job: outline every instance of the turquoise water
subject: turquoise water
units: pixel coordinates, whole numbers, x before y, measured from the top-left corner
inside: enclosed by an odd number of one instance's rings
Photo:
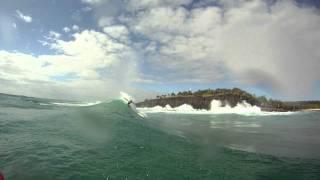
[[[116,100],[88,107],[73,107],[50,105],[50,100],[0,95],[0,169],[5,176],[7,180],[50,179],[172,179],[221,179],[230,180],[241,179],[245,180],[256,179],[279,179],[283,180],[320,179],[320,113],[298,113],[290,115],[274,116],[211,115],[199,115],[165,114],[161,113],[149,114],[147,118],[139,117],[120,101]]]

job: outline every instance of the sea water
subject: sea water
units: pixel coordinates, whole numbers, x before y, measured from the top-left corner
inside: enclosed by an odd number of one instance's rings
[[[5,176],[7,180],[64,179],[164,179],[223,179],[227,180],[276,179],[283,180],[320,179],[320,113],[312,112],[289,113],[285,114],[243,113],[167,113],[163,111],[146,111],[147,116],[143,119],[139,116],[120,100],[114,100],[106,102],[80,103],[66,102],[24,97],[0,95],[0,170]]]

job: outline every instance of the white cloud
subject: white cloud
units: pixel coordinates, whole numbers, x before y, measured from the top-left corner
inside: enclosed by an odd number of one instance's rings
[[[92,4],[97,4],[108,1],[109,0],[82,0],[82,2]]]
[[[75,32],[76,32],[80,31],[80,27],[78,25],[74,25],[69,28],[70,27],[64,27],[62,30],[66,33],[72,32],[71,31],[71,30]]]
[[[49,31],[49,37],[53,39],[59,39],[61,36],[61,34],[57,32],[53,31]]]
[[[114,19],[111,17],[101,17],[103,18],[99,18],[98,23],[98,24],[100,27],[109,26],[113,24],[114,24]]]
[[[130,89],[129,84],[135,79],[136,75],[135,55],[131,48],[125,45],[115,41],[110,38],[106,34],[94,31],[90,31],[86,30],[73,35],[74,39],[69,41],[60,40],[59,35],[53,31],[48,33],[55,37],[46,45],[59,53],[55,55],[44,55],[36,56],[23,53],[15,52],[0,51],[0,79],[3,83],[0,89],[3,93],[12,90],[12,93],[36,96],[44,96],[56,98],[87,98],[108,97],[117,95],[120,90]],[[58,80],[54,77],[61,77]]]
[[[136,11],[134,10],[148,9],[158,7],[173,7],[171,8],[177,7],[182,5],[186,5],[192,2],[192,0],[129,0],[126,5],[127,9]]]
[[[149,10],[150,9],[160,7],[170,7],[175,8],[183,5],[187,5],[191,3],[193,1],[191,0],[128,0],[124,1],[114,0],[82,0],[82,2],[90,5],[93,9],[93,13],[100,27],[108,26],[112,25],[116,25],[116,23],[123,20],[125,14],[131,14],[131,16],[135,14],[139,11]]]
[[[64,27],[62,30],[66,33],[70,32],[72,30],[68,27]]]
[[[72,28],[73,31],[79,31],[80,29],[78,25],[73,25]]]
[[[128,30],[125,26],[121,25],[118,25],[114,26],[108,26],[103,28],[103,31],[111,37],[115,39],[119,40],[123,42],[127,42],[128,40],[129,31]]]
[[[121,8],[125,7],[125,9],[132,11],[134,11],[144,9],[148,9],[156,7],[164,6],[171,7],[177,7],[182,5],[186,5],[192,2],[192,0],[129,0],[121,2],[120,2],[117,0],[82,0],[83,3],[87,3],[93,5],[99,5],[104,4],[108,5],[112,4],[114,6],[111,8]]]
[[[21,11],[17,10],[16,9],[17,16],[18,18],[27,23],[31,23],[32,21],[32,17],[27,15],[24,15]]]

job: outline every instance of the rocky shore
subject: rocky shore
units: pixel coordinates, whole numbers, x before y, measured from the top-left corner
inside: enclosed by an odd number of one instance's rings
[[[201,90],[194,92],[189,91],[181,92],[174,94],[174,93],[167,95],[158,96],[154,99],[146,99],[145,101],[136,103],[137,107],[148,107],[161,106],[163,107],[168,104],[172,107],[176,107],[180,106],[184,104],[189,104],[195,109],[210,109],[210,104],[212,100],[220,100],[223,106],[228,105],[232,107],[236,106],[238,103],[246,102],[253,106],[258,106],[264,111],[274,111],[281,112],[294,111],[298,111],[307,109],[318,108],[320,107],[320,101],[306,101],[288,102],[284,102],[276,100],[268,99],[262,96],[258,97],[247,92],[237,88],[232,89],[219,89],[213,90],[209,89],[205,90]]]

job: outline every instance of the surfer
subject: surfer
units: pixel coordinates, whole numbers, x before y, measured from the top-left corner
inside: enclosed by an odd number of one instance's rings
[[[127,104],[128,108],[129,108],[139,115],[139,116],[143,118],[147,117],[146,114],[143,113],[138,111],[136,108],[136,106],[133,99],[127,94],[123,92],[120,92],[120,96],[122,101]]]
[[[129,99],[125,97],[123,97],[127,102],[128,107],[130,107],[130,104],[134,104],[132,99]]]
[[[131,103],[132,105],[133,101],[131,100],[129,100],[127,104],[128,104],[129,108]]]

